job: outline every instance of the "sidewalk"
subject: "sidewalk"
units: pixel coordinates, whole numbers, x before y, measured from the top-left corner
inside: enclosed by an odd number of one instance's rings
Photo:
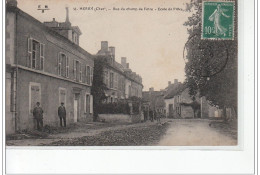
[[[156,121],[152,122],[149,121],[142,123],[126,123],[122,124],[118,123],[104,123],[98,122],[80,123],[76,123],[67,127],[68,128],[45,128],[43,132],[35,131],[27,133],[15,134],[11,136],[7,136],[6,145],[11,146],[35,146],[48,145],[52,143],[52,142],[56,142],[62,140],[67,140],[85,137],[88,136],[95,136],[104,132],[111,131],[119,130],[123,129],[139,127],[147,127],[153,125],[157,125]],[[166,123],[166,119],[162,119],[162,123]]]

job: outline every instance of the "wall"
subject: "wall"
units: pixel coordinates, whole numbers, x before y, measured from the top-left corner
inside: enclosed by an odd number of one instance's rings
[[[5,87],[6,91],[5,89],[5,120],[6,134],[10,134],[15,132],[15,113],[11,111],[11,73],[7,72],[6,71]]]
[[[6,66],[5,83],[5,122],[6,134],[10,134],[15,132],[15,113],[11,111],[11,83],[12,85],[11,74],[12,70],[11,69],[11,65],[15,63],[15,32],[16,28],[15,24],[15,14],[11,12],[6,12],[6,31],[5,50],[5,64],[9,66]]]
[[[184,118],[194,118],[194,114],[193,109],[189,106],[181,106],[181,117]]]
[[[93,68],[94,66],[94,62],[89,56],[85,54],[80,52],[74,45],[62,37],[58,37],[54,35],[49,33],[48,31],[43,29],[44,28],[41,24],[37,24],[26,18],[22,16],[18,15],[17,28],[17,44],[18,42],[17,54],[19,58],[19,65],[27,66],[28,48],[27,49],[28,42],[28,38],[30,37],[44,44],[45,44],[45,54],[44,71],[53,74],[58,75],[58,56],[60,52],[66,54],[69,58],[69,79],[74,79],[73,70],[73,60],[75,59],[81,62],[83,66],[82,73],[83,71],[83,80],[86,78],[84,73],[85,67],[84,65],[88,65]]]
[[[112,123],[131,123],[131,117],[130,115],[120,114],[99,114],[99,118],[102,122],[103,119],[105,122]]]
[[[57,114],[57,110],[59,106],[59,87],[66,88],[66,100],[67,122],[68,124],[73,123],[74,116],[73,112],[74,98],[73,89],[77,88],[80,90],[79,109],[79,116],[78,121],[85,120],[92,120],[91,114],[85,114],[84,107],[85,94],[90,92],[90,88],[83,85],[43,75],[39,73],[36,73],[26,70],[19,69],[18,86],[18,118],[18,122],[17,122],[19,130],[26,129],[34,129],[35,125],[32,114],[29,111],[29,86],[30,82],[39,83],[41,87],[41,105],[44,111],[44,125],[59,126],[59,118]]]
[[[169,104],[173,104],[173,110],[174,108],[174,98],[170,98],[172,99],[167,99],[163,100],[165,101],[166,112],[166,116],[167,118],[170,117],[169,114]]]
[[[6,64],[14,64],[15,54],[15,32],[16,28],[15,24],[15,14],[10,12],[6,12],[6,37],[5,56]]]

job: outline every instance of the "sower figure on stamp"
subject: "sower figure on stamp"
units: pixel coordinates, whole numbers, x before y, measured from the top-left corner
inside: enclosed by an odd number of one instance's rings
[[[37,101],[36,106],[33,111],[33,116],[36,120],[37,124],[37,130],[41,130],[43,127],[43,110],[40,106],[40,102],[38,102]]]
[[[66,110],[63,102],[61,102],[61,106],[59,106],[58,111],[58,115],[60,119],[60,125],[62,128],[62,119],[64,122],[64,127],[66,127]]]

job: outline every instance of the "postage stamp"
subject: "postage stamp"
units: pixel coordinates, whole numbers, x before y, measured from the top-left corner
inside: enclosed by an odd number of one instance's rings
[[[231,1],[225,2],[212,2],[207,1],[203,2],[203,10],[202,17],[203,23],[201,39],[218,39],[229,40],[234,38],[234,8],[235,2],[229,2]]]

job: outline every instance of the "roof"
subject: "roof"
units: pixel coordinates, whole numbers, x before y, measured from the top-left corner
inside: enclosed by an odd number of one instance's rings
[[[82,48],[78,45],[74,43],[67,38],[63,36],[54,30],[50,27],[46,26],[46,25],[27,13],[16,7],[11,7],[7,6],[7,11],[11,11],[20,15],[30,20],[41,27],[41,29],[45,30],[51,34],[56,37],[58,37],[67,43],[71,46],[75,48],[80,52],[81,52],[86,55],[91,59],[93,60],[94,59],[92,54],[91,54]]]
[[[182,83],[177,83],[179,84],[174,84],[170,86],[165,94],[164,99],[170,99],[182,92],[186,87],[186,85]]]
[[[143,102],[150,102],[151,107],[163,107],[165,106],[164,97],[164,91],[144,91],[142,94]]]
[[[72,29],[77,33],[80,35],[82,34],[82,33],[78,26],[72,26]]]
[[[124,70],[123,64],[122,66],[120,63],[119,63],[115,61],[114,64],[115,62],[115,67],[116,67],[122,71]]]

